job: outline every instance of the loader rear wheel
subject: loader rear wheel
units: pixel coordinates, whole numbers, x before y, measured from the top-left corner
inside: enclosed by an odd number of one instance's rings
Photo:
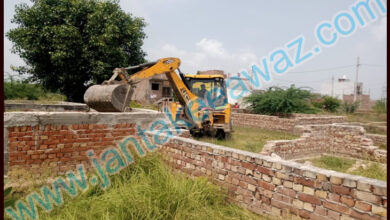
[[[220,140],[224,140],[226,137],[227,132],[226,134],[225,131],[222,129],[217,129],[215,136],[216,138]]]

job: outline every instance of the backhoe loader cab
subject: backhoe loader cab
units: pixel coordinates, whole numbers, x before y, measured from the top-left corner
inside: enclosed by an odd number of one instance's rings
[[[225,85],[224,84],[224,79],[222,75],[185,75],[185,80],[191,92],[203,100],[210,108],[214,109],[218,108],[220,109],[224,107],[228,103]]]

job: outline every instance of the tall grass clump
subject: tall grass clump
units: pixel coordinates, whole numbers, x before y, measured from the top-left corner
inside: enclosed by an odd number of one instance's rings
[[[162,161],[159,155],[151,154],[137,161],[119,173],[111,177],[111,185],[105,192],[98,186],[92,188],[80,196],[72,200],[68,198],[63,207],[58,208],[49,213],[40,212],[40,219],[96,220],[101,219],[169,219],[261,219],[261,217],[227,202],[226,199],[226,192],[218,187],[210,183],[204,178],[188,178],[182,174],[172,172]]]

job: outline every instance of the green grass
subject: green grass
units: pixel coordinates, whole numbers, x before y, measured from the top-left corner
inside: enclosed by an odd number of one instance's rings
[[[375,179],[386,181],[387,177],[387,173],[386,169],[382,167],[379,163],[368,161],[366,161],[366,166],[364,169],[361,165],[355,169],[350,169],[356,164],[356,160],[332,156],[322,156],[319,158],[309,160],[314,166],[322,168],[336,171],[350,174],[362,176]]]
[[[144,105],[132,100],[131,102],[130,100],[130,107],[133,108],[141,108],[154,110],[158,111],[159,109],[159,107],[155,105],[151,104],[148,105]]]
[[[210,183],[204,178],[199,178],[191,179],[182,174],[172,172],[157,154],[152,154],[137,160],[135,163],[111,178],[111,185],[105,192],[98,186],[88,190],[87,192],[74,199],[66,198],[65,203],[62,207],[58,207],[51,212],[46,213],[40,209],[40,219],[96,220],[105,219],[165,219],[258,219],[267,219],[227,202],[226,191]]]
[[[368,165],[365,169],[361,167],[351,172],[350,173],[350,174],[363,176],[366,177],[381,180],[386,181],[387,179],[387,174],[386,169],[383,168],[383,167],[376,163],[370,163],[372,164]]]
[[[312,160],[313,165],[317,167],[328,169],[345,173],[348,169],[352,167],[356,161],[351,159],[347,159],[331,156],[323,156],[319,158]]]
[[[211,137],[205,137],[197,138],[197,140],[225,146],[258,153],[262,150],[265,143],[270,140],[289,140],[298,138],[300,136],[289,133],[278,131],[274,131],[263,129],[238,126],[234,126],[232,135],[231,139],[225,140],[219,140],[215,138]]]

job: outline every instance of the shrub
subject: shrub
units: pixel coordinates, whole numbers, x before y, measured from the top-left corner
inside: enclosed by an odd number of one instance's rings
[[[254,113],[259,114],[287,116],[291,115],[293,113],[315,113],[314,109],[310,104],[310,100],[313,96],[311,92],[296,87],[293,85],[289,88],[284,90],[280,88],[276,87],[271,87],[266,91],[253,93],[249,96],[244,99],[244,101],[250,104],[252,109]]]
[[[322,108],[327,111],[332,112],[336,112],[340,106],[341,102],[336,98],[329,96],[324,96],[322,101],[321,104]]]

